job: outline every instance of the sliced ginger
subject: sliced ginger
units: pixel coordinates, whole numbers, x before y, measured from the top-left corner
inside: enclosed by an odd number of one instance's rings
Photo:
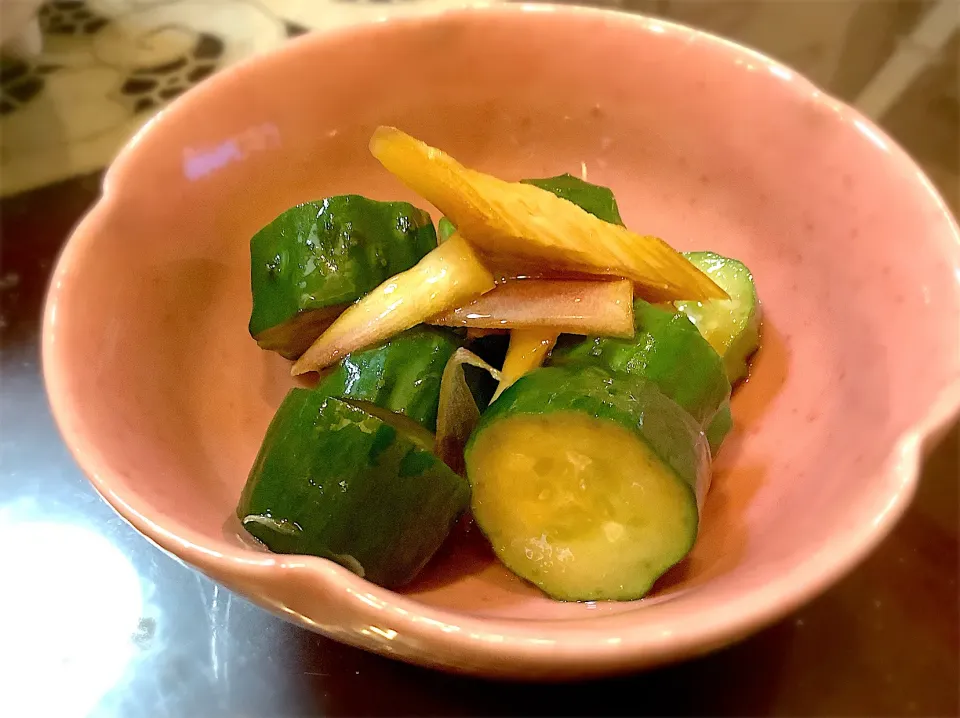
[[[477,257],[470,244],[455,234],[424,257],[413,267],[390,278],[343,312],[294,364],[292,374],[297,375],[325,368],[350,353],[385,341],[393,336],[422,322],[432,316],[457,307],[495,288],[494,277]]]
[[[633,288],[629,280],[550,280],[525,279],[507,281],[491,291],[464,305],[429,319],[428,323],[437,325],[491,329],[520,329],[548,327],[564,333],[624,337],[629,337],[634,335]]]
[[[392,127],[379,127],[371,137],[370,150],[379,161],[405,184],[430,202],[452,221],[462,235],[482,252],[497,261],[542,264],[556,270],[627,278],[635,282],[639,294],[652,301],[727,299],[727,295],[716,283],[660,238],[634,234],[623,227],[602,221],[574,204],[534,185],[510,182],[464,167],[448,155]]]
[[[556,343],[560,332],[556,329],[546,328],[530,328],[528,329],[516,329],[511,331],[507,353],[505,357],[498,386],[492,400],[495,400],[506,389],[527,373],[541,366]]]

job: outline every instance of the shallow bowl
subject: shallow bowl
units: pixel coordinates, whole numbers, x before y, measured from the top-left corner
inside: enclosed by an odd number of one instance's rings
[[[567,7],[498,6],[385,22],[304,38],[205,81],[158,116],[125,148],[106,175],[102,198],[77,228],[59,261],[46,308],[43,353],[47,386],[59,428],[96,488],[121,515],[154,543],[257,604],[337,640],[420,664],[488,675],[562,678],[637,669],[715,649],[772,622],[823,590],[862,559],[890,530],[913,496],[923,451],[956,414],[960,403],[960,252],[957,226],[924,175],[881,130],[789,69],[749,49],[695,30],[639,16]],[[392,124],[449,151],[466,164],[510,178],[586,172],[591,181],[613,187],[628,227],[663,237],[680,249],[707,248],[743,259],[753,270],[764,308],[764,346],[732,405],[737,427],[718,457],[696,549],[646,599],[630,603],[553,603],[498,565],[475,534],[448,545],[419,582],[401,594],[382,589],[323,559],[265,554],[240,540],[230,517],[266,426],[291,382],[285,361],[260,350],[249,336],[249,237],[293,203],[339,193],[414,199],[369,156],[367,139],[378,124]]]

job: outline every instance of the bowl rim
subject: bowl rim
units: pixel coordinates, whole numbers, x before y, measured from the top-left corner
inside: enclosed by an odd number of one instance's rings
[[[103,499],[150,541],[215,578],[240,575],[251,585],[317,583],[330,607],[373,628],[383,626],[421,648],[396,654],[406,660],[460,671],[523,675],[539,670],[554,676],[599,674],[644,667],[721,647],[771,623],[815,597],[859,563],[892,529],[913,498],[924,456],[960,415],[960,372],[939,394],[922,418],[905,428],[892,446],[882,470],[890,479],[891,492],[881,510],[857,523],[839,546],[819,546],[775,578],[756,585],[752,591],[727,591],[713,598],[711,609],[694,614],[666,611],[675,600],[651,605],[642,612],[659,611],[661,620],[648,623],[627,620],[635,611],[581,619],[551,619],[539,621],[483,617],[435,607],[369,583],[336,564],[316,557],[262,553],[241,547],[209,546],[209,538],[185,527],[172,517],[151,518],[150,506],[132,491],[118,495],[112,488],[110,462],[82,421],[83,411],[67,390],[71,363],[59,348],[57,310],[64,287],[122,198],[117,178],[136,164],[137,148],[144,136],[162,129],[166,117],[179,115],[193,99],[217,84],[223,75],[247,71],[268,56],[280,60],[298,52],[299,46],[369,32],[376,26],[400,29],[457,15],[466,22],[478,14],[513,21],[533,13],[565,16],[568,20],[599,17],[642,34],[667,31],[723,49],[727,54],[761,64],[776,81],[789,82],[792,91],[834,111],[838,120],[887,145],[891,162],[911,171],[952,232],[952,248],[960,253],[960,228],[932,183],[899,145],[864,115],[824,92],[799,73],[749,47],[685,25],[636,13],[572,5],[495,3],[454,8],[364,23],[296,38],[263,57],[249,58],[203,82],[149,120],[121,151],[104,176],[101,196],[72,232],[60,254],[50,282],[43,314],[41,355],[43,375],[54,419],[72,455]],[[337,634],[336,626],[323,626],[282,604],[259,604],[300,624],[329,635]],[[371,648],[371,640],[351,635],[333,635],[344,642]],[[392,654],[388,638],[373,638],[373,650]],[[441,654],[460,658],[460,665],[436,658]],[[605,622],[615,633],[595,630]]]

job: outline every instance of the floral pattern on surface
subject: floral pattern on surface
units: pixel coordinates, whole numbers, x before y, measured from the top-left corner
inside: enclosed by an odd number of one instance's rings
[[[38,13],[39,26],[42,32],[47,35],[93,35],[109,23],[109,18],[98,13],[81,0],[62,0],[54,2],[47,2],[42,5]]]
[[[40,6],[34,19],[42,38],[38,52],[2,50],[0,63],[0,194],[9,195],[99,169],[108,164],[119,148],[157,111],[182,93],[220,69],[248,57],[270,51],[291,38],[316,29],[327,29],[392,15],[422,12],[467,4],[466,0],[49,0]]]

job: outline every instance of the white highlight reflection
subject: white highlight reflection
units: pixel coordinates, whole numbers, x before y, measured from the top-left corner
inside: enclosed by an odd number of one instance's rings
[[[778,65],[772,64],[767,66],[770,73],[786,81],[791,82],[794,80],[794,74],[788,69]]]
[[[24,513],[9,506],[0,508],[0,545],[5,547],[3,563],[5,590],[0,593],[0,630],[5,648],[0,654],[0,674],[4,685],[2,714],[13,716],[56,716],[60,718],[78,718],[88,715],[122,676],[138,650],[134,640],[143,606],[139,576],[124,554],[99,533],[77,525],[16,519]]]
[[[853,122],[857,129],[874,144],[883,151],[889,153],[890,149],[885,140],[871,127],[866,123],[859,119],[854,119]]]

